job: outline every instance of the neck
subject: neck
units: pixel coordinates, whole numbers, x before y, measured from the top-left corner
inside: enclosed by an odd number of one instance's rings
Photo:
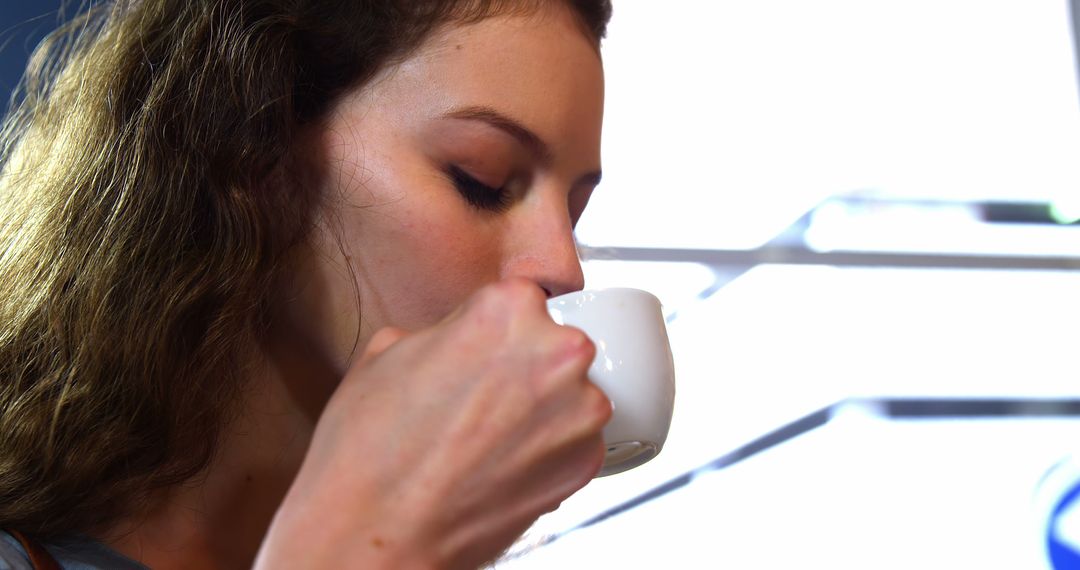
[[[336,376],[331,370],[316,366],[295,343],[278,342],[270,344],[264,352],[267,356],[249,381],[247,395],[237,419],[225,429],[216,458],[201,477],[172,489],[149,511],[128,519],[104,535],[104,542],[116,551],[157,570],[176,568],[250,568],[269,525],[299,468],[310,441],[318,416],[337,383]]]

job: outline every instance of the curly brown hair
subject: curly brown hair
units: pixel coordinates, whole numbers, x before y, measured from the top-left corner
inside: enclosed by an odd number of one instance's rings
[[[409,53],[434,29],[445,23],[475,21],[501,12],[534,10],[545,0],[129,0],[93,6],[52,35],[38,48],[0,133],[0,527],[47,535],[93,531],[144,505],[157,490],[192,479],[210,464],[223,426],[233,418],[244,387],[244,370],[269,322],[270,302],[290,248],[306,239],[317,198],[291,167],[290,152],[303,127],[319,122],[340,93],[363,84],[382,68]],[[604,35],[611,9],[609,0],[564,0],[597,43]]]

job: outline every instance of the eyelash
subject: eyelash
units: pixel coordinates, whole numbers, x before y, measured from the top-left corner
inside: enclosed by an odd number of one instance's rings
[[[510,193],[503,188],[493,188],[479,181],[457,166],[450,166],[448,170],[449,175],[457,190],[470,205],[479,210],[498,212],[506,211],[510,204]]]

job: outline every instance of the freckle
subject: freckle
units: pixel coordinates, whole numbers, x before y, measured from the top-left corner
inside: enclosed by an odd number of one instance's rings
[[[251,483],[253,481],[253,477],[249,474],[250,475],[246,475],[245,480],[247,483]]]
[[[456,47],[457,50],[461,50],[463,46],[461,44],[457,44]]]
[[[380,538],[376,537],[372,539],[372,545],[377,548],[382,548],[385,546],[385,542]]]

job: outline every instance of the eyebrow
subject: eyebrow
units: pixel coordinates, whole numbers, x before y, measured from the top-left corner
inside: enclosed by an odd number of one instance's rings
[[[546,164],[550,164],[553,160],[552,152],[546,143],[537,135],[518,121],[500,113],[491,107],[483,106],[471,106],[452,110],[443,116],[449,118],[483,122],[502,131],[511,136],[524,146],[541,161]]]

